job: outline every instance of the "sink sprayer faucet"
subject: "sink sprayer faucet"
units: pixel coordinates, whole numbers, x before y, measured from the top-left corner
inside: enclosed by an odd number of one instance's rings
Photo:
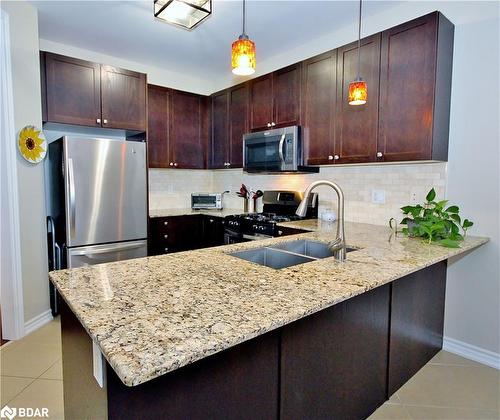
[[[338,216],[336,237],[330,244],[330,248],[334,253],[335,258],[341,261],[345,261],[346,257],[346,248],[344,224],[344,195],[342,190],[339,185],[333,182],[325,180],[320,180],[312,183],[308,186],[304,193],[304,196],[296,211],[296,215],[303,217],[306,215],[307,207],[310,194],[316,187],[324,185],[329,186],[337,193],[338,199]]]

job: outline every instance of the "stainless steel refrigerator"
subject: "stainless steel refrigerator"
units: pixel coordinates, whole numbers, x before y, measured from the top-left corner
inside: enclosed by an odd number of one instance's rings
[[[51,269],[69,268],[147,256],[147,188],[146,143],[114,139],[76,137],[66,136],[50,143],[47,161],[48,227],[49,265]]]

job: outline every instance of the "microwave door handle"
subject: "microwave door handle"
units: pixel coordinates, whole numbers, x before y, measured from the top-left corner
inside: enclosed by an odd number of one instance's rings
[[[285,138],[285,134],[282,134],[280,139],[278,148],[279,154],[279,156],[283,164],[285,163],[285,161],[283,149]]]

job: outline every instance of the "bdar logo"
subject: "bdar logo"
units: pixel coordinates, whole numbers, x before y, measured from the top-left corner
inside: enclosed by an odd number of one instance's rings
[[[10,407],[6,405],[0,411],[0,417],[3,418],[7,418],[10,420],[12,420],[16,415],[16,408],[10,408]]]

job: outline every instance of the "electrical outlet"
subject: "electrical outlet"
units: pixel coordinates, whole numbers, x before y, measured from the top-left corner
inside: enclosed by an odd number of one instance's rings
[[[417,191],[414,191],[414,190],[410,192],[410,195],[409,204],[414,205],[416,205],[418,202],[418,195]]]
[[[372,190],[372,203],[379,204],[385,204],[385,197],[386,193],[385,190]]]

